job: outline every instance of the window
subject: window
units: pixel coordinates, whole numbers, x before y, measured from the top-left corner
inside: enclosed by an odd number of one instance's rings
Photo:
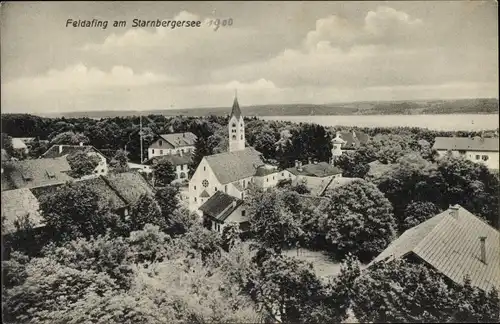
[[[232,139],[235,140],[236,140],[236,135],[232,135]]]
[[[194,202],[197,202],[197,198],[195,196],[194,198]]]
[[[244,199],[244,193],[242,191],[241,195],[241,199]]]
[[[227,194],[227,188],[228,188],[226,184],[225,186],[225,191]]]
[[[162,146],[162,142],[163,144],[162,140],[159,140],[159,146]]]
[[[236,129],[232,129],[232,133],[236,133]]]
[[[245,216],[246,215],[246,211],[244,210],[241,211],[241,216]]]
[[[105,173],[105,170],[103,169],[101,169],[101,173]]]
[[[214,187],[215,191],[218,191],[217,187]]]
[[[483,155],[482,158],[483,161],[487,161],[489,158],[489,156],[485,155]]]
[[[160,155],[163,155],[163,150],[160,150]]]
[[[273,176],[273,180],[275,180],[275,176]]]
[[[458,150],[459,154],[464,155],[466,154],[466,151],[464,150],[459,150],[459,152]]]
[[[243,135],[242,134],[240,138],[241,138],[242,141],[243,139]]]
[[[236,124],[234,123],[233,122],[232,127],[236,127]]]
[[[480,155],[476,155],[476,160],[480,160]]]
[[[281,176],[284,176],[284,172],[282,172]]]
[[[243,124],[241,122],[240,127],[243,127]]]
[[[154,154],[155,153],[153,148],[152,150],[152,154]]]
[[[194,190],[196,190],[196,186],[194,186]]]
[[[267,176],[266,178],[266,182],[269,182],[269,178]]]
[[[206,167],[204,165],[203,170],[206,171]]]
[[[245,180],[243,180],[242,184],[244,189],[246,184],[245,181]]]
[[[204,179],[202,182],[203,187],[207,188],[209,185],[209,184],[208,180]]]

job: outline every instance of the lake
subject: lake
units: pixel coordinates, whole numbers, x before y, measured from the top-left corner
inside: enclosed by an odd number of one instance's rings
[[[335,116],[331,115],[325,116],[263,116],[258,118],[266,120],[274,120],[289,121],[297,123],[301,122],[314,123],[326,126],[347,126],[370,127],[416,127],[447,131],[456,131],[460,130],[464,131],[493,130],[499,128],[499,114],[448,114],[444,115],[365,115]]]

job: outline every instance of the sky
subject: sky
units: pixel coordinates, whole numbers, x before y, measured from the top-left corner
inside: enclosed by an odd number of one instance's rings
[[[439,99],[498,97],[498,10],[494,1],[318,2],[127,2],[3,2],[0,13],[1,47],[1,113],[18,112],[36,113],[110,110],[148,110],[231,106],[236,89],[240,105],[311,103],[316,104],[357,101]],[[145,20],[202,20],[201,28],[131,27],[134,18]],[[68,20],[108,20],[107,28],[65,27]],[[232,19],[232,26],[222,26],[215,30],[207,21]],[[112,27],[113,20],[126,20],[127,27]]]

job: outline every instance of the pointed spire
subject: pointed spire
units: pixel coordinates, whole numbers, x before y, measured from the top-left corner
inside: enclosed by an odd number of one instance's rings
[[[238,120],[242,114],[241,112],[237,98],[237,91],[235,88],[235,96],[233,104],[230,118],[232,118],[234,115]]]

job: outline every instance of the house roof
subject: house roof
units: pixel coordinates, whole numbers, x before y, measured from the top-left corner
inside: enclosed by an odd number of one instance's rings
[[[144,164],[148,165],[152,165],[156,161],[160,159],[165,159],[175,166],[180,165],[187,165],[191,163],[194,155],[194,154],[190,152],[188,153],[184,153],[181,155],[177,154],[173,155],[169,155],[157,156],[151,158],[144,162]]]
[[[13,148],[16,149],[26,149],[27,147],[27,145],[19,138],[12,138],[11,140]]]
[[[11,233],[16,231],[15,221],[27,215],[34,226],[38,226],[42,224],[43,220],[39,212],[39,204],[37,199],[28,188],[5,191],[1,193],[1,214],[5,219],[2,227],[3,233]]]
[[[225,221],[237,208],[243,204],[242,200],[226,194],[220,191],[218,191],[211,197],[199,208],[203,213],[216,219],[220,221]]]
[[[309,190],[311,196],[321,196],[332,181],[333,180],[333,176],[329,176],[327,177],[316,177],[300,178],[296,178],[292,181],[292,185],[297,185],[302,184],[306,186]]]
[[[328,163],[324,162],[320,162],[316,164],[312,163],[313,164],[306,164],[302,166],[302,171],[300,171],[295,167],[286,169],[290,172],[295,175],[301,175],[315,177],[326,177],[342,173],[340,169]]]
[[[226,152],[204,157],[217,178],[221,184],[227,184],[235,181],[253,176],[255,174],[257,167],[263,164],[261,157],[261,153],[250,147],[248,147],[243,150],[231,152]]]
[[[71,169],[66,159],[64,158],[41,158],[30,160],[4,162],[3,165],[4,173],[2,176],[2,190],[4,190],[4,181],[6,181],[5,187],[9,187],[12,189],[31,188],[66,182],[74,179],[67,174]]]
[[[72,153],[79,152],[83,152],[92,151],[101,155],[104,157],[107,157],[103,153],[98,150],[93,146],[89,145],[53,145],[44,153],[42,155],[43,158],[53,158],[62,157]],[[59,146],[63,148],[60,150]]]
[[[77,185],[84,185],[90,187],[91,190],[97,194],[98,198],[98,202],[101,207],[109,207],[114,210],[122,208],[128,205],[128,204],[114,188],[110,186],[103,176],[99,177],[80,181],[78,181]]]
[[[234,118],[235,116],[238,120],[242,115],[237,98],[236,96],[234,99],[232,108],[230,118],[234,116]]]
[[[266,176],[277,172],[277,168],[275,166],[267,165],[262,165],[258,167],[255,173],[255,176]]]
[[[465,276],[469,276],[471,284],[487,291],[492,287],[500,288],[500,232],[460,206],[456,204],[457,212],[454,216],[451,208],[412,228],[406,231],[378,256],[370,264],[389,258],[400,258],[413,253],[441,273],[455,282],[462,283]],[[481,249],[480,237],[486,237],[486,264],[480,261]]]
[[[476,137],[472,138],[466,137],[436,137],[433,149],[440,150],[454,150],[477,151],[488,151],[499,152],[499,138],[484,138]]]
[[[361,144],[368,142],[369,138],[370,137],[366,134],[362,132],[358,131],[352,131],[350,132],[341,132],[337,133],[341,139],[345,141],[345,144],[341,145],[343,149],[353,149],[357,147]]]
[[[210,196],[206,190],[203,190],[201,194],[200,195],[201,198],[206,198],[210,197]]]
[[[163,134],[160,134],[161,139],[162,138],[175,148],[179,147],[188,146],[194,146],[197,138],[197,136],[191,132],[187,132],[183,133]]]
[[[136,172],[125,172],[123,173],[116,173],[118,174],[109,173],[105,176],[102,176],[109,186],[115,190],[125,201],[128,204],[134,204],[143,194],[150,195],[154,195],[154,191],[153,187],[149,184],[143,176]]]

